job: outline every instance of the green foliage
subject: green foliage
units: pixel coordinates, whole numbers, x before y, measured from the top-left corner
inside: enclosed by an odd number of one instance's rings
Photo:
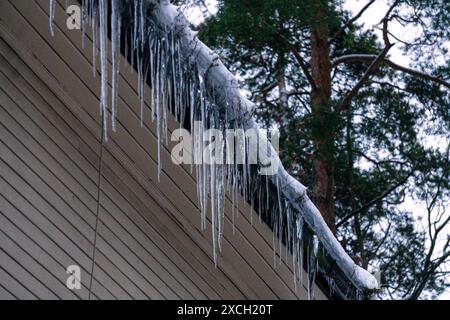
[[[394,71],[383,65],[354,99],[348,113],[335,111],[335,107],[367,69],[367,62],[342,65],[333,71],[333,84],[332,104],[329,109],[318,113],[311,110],[310,85],[292,52],[280,42],[279,35],[285,37],[300,53],[309,68],[311,63],[311,24],[328,23],[331,37],[350,17],[338,1],[296,0],[220,0],[218,14],[208,18],[200,28],[200,38],[218,51],[229,68],[241,77],[243,86],[258,106],[256,115],[261,123],[268,127],[278,126],[281,132],[280,147],[282,160],[289,171],[312,189],[313,177],[313,161],[316,151],[314,141],[321,137],[334,136],[333,140],[326,142],[334,158],[336,214],[339,220],[358,208],[363,208],[375,199],[381,198],[360,212],[360,217],[367,264],[380,267],[383,275],[383,295],[395,298],[406,298],[414,294],[421,281],[427,283],[420,292],[423,297],[435,297],[448,288],[449,282],[439,272],[450,269],[448,258],[435,269],[428,267],[427,255],[432,239],[430,235],[431,226],[419,219],[449,205],[450,176],[449,153],[446,145],[450,140],[450,96],[448,90],[429,81]],[[394,11],[393,19],[412,27],[421,27],[424,33],[414,41],[403,45],[404,52],[413,60],[413,67],[433,75],[440,75],[445,79],[450,78],[450,59],[446,49],[450,35],[450,2],[443,0],[403,0]],[[349,54],[378,54],[383,45],[372,30],[363,30],[359,24],[352,24],[331,46],[330,59]],[[360,253],[353,218],[339,225],[338,236],[344,246],[357,258]],[[278,81],[280,74],[284,76],[288,92],[288,105],[282,104]],[[326,6],[326,21],[316,21],[313,14],[318,6]],[[403,206],[407,199],[412,199],[422,204],[410,212]],[[349,162],[353,167],[350,175]],[[430,208],[430,199],[434,199]]]

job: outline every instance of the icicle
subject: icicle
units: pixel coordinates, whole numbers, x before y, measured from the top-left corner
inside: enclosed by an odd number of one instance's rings
[[[317,235],[314,235],[313,238],[313,253],[316,258],[318,254],[319,242]]]
[[[121,24],[120,4],[119,3],[120,0],[112,0],[111,3],[111,29],[112,63],[112,128],[115,133],[116,129],[116,120],[118,89],[118,83],[120,68],[120,58],[119,60],[120,52]]]
[[[250,214],[250,218],[251,226],[253,226],[253,217],[254,201],[254,195],[252,191],[250,194],[250,204],[249,208]],[[252,187],[249,188],[252,189]]]
[[[138,1],[136,0],[134,2],[134,9],[133,30],[133,34],[131,50],[131,70],[133,73],[134,61],[134,56],[136,52],[137,41],[138,25]]]
[[[145,86],[148,75],[151,81],[151,104],[152,122],[156,119],[157,145],[158,182],[162,173],[161,146],[163,141],[168,142],[168,112],[172,111],[182,127],[186,107],[190,108],[191,131],[195,131],[195,121],[201,120],[201,128],[192,135],[191,145],[193,161],[197,152],[202,156],[205,148],[204,135],[207,128],[244,130],[249,127],[257,127],[253,121],[248,119],[247,101],[240,96],[237,85],[220,62],[217,74],[209,78],[210,67],[216,65],[215,60],[210,61],[203,45],[186,26],[178,29],[177,19],[182,15],[171,14],[158,16],[147,16],[146,7],[149,3],[159,6],[160,1],[128,0],[111,0],[111,10],[112,96],[111,100],[112,130],[116,130],[118,87],[120,73],[121,9],[129,10],[131,19],[130,30],[125,33],[130,41],[125,41],[126,55],[130,54],[131,68],[138,67],[138,90],[141,112],[141,125],[144,125]],[[337,256],[343,256],[341,248],[323,226],[320,215],[312,204],[303,205],[297,200],[301,197],[306,199],[304,187],[282,170],[275,177],[256,178],[250,164],[248,136],[243,139],[244,160],[242,164],[210,164],[192,164],[191,169],[196,168],[198,204],[200,208],[202,230],[206,230],[207,214],[211,209],[214,255],[214,261],[217,262],[217,248],[220,252],[225,222],[224,207],[225,192],[231,191],[233,233],[235,233],[235,214],[238,219],[240,194],[250,205],[250,221],[253,225],[253,211],[256,196],[260,221],[265,210],[266,219],[272,221],[274,265],[276,266],[276,251],[279,250],[279,263],[282,263],[283,239],[286,245],[285,254],[293,252],[294,272],[294,281],[303,281],[303,218],[299,217],[301,211],[306,221],[325,240],[323,244]],[[95,78],[97,70],[96,61],[99,52],[101,79],[100,108],[104,140],[108,140],[108,51],[107,44],[108,0],[83,0],[83,40],[85,21],[91,21],[93,37],[93,72]],[[316,236],[307,247],[306,265],[308,269],[308,282],[312,281],[317,265]],[[369,276],[360,269],[354,269],[352,274],[347,274],[366,286],[371,285]],[[53,36],[53,22],[55,14],[55,0],[50,0],[50,31]],[[339,263],[348,270],[353,265],[345,255]],[[220,85],[224,96],[217,104],[215,87]],[[229,151],[224,145],[222,153],[211,156],[226,158]],[[269,178],[278,190],[272,192],[269,186]],[[172,10],[173,6],[160,6],[161,10]],[[217,79],[221,79],[231,83],[218,83]],[[175,21],[166,21],[176,15]],[[194,139],[201,141],[196,145]]]
[[[178,101],[179,103],[179,96],[182,95],[178,93],[178,89],[179,85],[176,76],[176,69],[177,65],[175,61],[175,43],[174,36],[173,32],[171,32],[170,37],[170,46],[171,62],[172,68],[171,72],[172,78],[171,80],[173,84],[173,88],[174,102],[175,106],[174,111],[175,116],[178,120],[179,116],[179,112],[178,107],[179,109]]]
[[[222,164],[220,167],[220,174],[221,172],[218,188],[218,209],[220,213],[221,222],[219,226],[219,251],[222,251],[222,241],[224,232],[225,218],[225,202],[224,204],[226,191],[225,188],[225,172],[224,167]],[[223,160],[223,156],[222,154],[222,158]]]
[[[205,90],[203,78],[203,75],[199,73],[198,76],[198,81],[200,98],[200,113],[201,127],[199,139],[201,148],[198,151],[201,158],[203,155],[204,147],[204,133],[205,129],[204,126],[206,122],[206,109],[204,95],[205,97]],[[202,159],[201,169],[202,171],[203,179],[201,187],[202,188],[203,204],[203,208],[206,208],[207,202],[207,196],[208,196],[206,183],[207,179],[206,180],[207,174],[207,166],[203,158]],[[206,221],[206,209],[203,217],[204,221]]]
[[[140,123],[141,129],[144,125],[144,99],[145,92],[144,94],[145,83],[145,79],[143,63],[143,59],[139,58],[138,60],[137,58],[138,72],[138,97],[140,105]]]
[[[235,190],[236,208],[237,217],[238,219],[240,215],[239,208],[239,197],[238,199],[239,193],[239,174],[237,170],[237,167],[235,167],[235,174],[236,178],[235,183],[236,181]]]
[[[263,209],[262,204],[263,206],[262,201],[263,194],[262,191],[262,186],[263,185],[259,184],[258,193],[258,213],[259,223],[262,224],[262,215]]]
[[[160,53],[161,47],[161,42],[162,41],[158,40],[156,46],[156,55],[157,53],[156,59],[157,63],[156,70],[156,74],[155,76],[156,80],[155,85],[156,83],[156,96],[155,100],[156,108],[157,133],[157,150],[158,156],[157,154],[158,170],[158,182],[160,182],[161,168],[162,170],[161,161],[161,117],[160,110],[161,106],[160,95],[161,73],[161,51]]]
[[[276,181],[277,192],[278,206],[279,213],[278,214],[276,217],[277,217],[278,235],[281,243],[281,239],[280,235],[281,235],[280,230],[282,211],[281,198],[280,189],[279,178],[277,178]],[[280,246],[280,257],[281,255],[281,244]]]
[[[96,7],[95,8],[93,2],[91,2],[91,11],[92,19],[91,23],[93,38],[93,49],[92,53],[93,57],[93,77],[96,78],[97,71],[96,60],[97,62],[98,50],[98,43],[97,39],[98,37],[98,33],[97,29],[98,29],[97,19],[98,15],[98,11]]]
[[[169,92],[167,88],[167,81],[164,81],[164,89],[165,95],[163,100],[162,111],[163,111],[162,126],[163,139],[166,145],[168,144],[168,114],[169,96]]]
[[[108,141],[108,134],[107,129],[108,125],[107,121],[108,97],[108,60],[107,37],[107,20],[108,22],[107,14],[108,16],[107,1],[105,0],[99,0],[99,8],[100,45],[101,67],[101,95],[100,104],[103,120],[103,134],[105,141]]]
[[[49,5],[49,25],[50,31],[52,38],[54,35],[53,23],[55,16],[56,8],[56,4],[55,0],[50,0]]]
[[[162,67],[161,74],[162,78],[161,79],[161,86],[162,100],[161,98],[162,106],[161,104],[162,112],[162,130],[163,140],[167,145],[168,139],[168,134],[167,136],[168,128],[168,107],[169,103],[168,98],[170,94],[169,92],[167,75],[168,65],[168,61],[167,54],[168,56],[167,41],[168,43],[167,37],[168,37],[167,33],[167,29],[164,30],[164,35],[162,39],[162,55],[161,64],[162,62],[161,69]]]
[[[314,298],[313,287],[316,271],[317,270],[318,256],[319,241],[316,235],[314,235],[311,240],[309,248],[308,261],[308,297],[311,301]]]
[[[285,208],[286,206],[286,218],[287,228],[286,233],[287,231],[286,243],[288,250],[287,249],[286,252],[290,250],[291,234],[291,222],[293,218],[292,216],[291,207],[286,203]],[[286,259],[287,261],[287,256]]]
[[[144,119],[144,115],[145,97],[145,90],[149,72],[150,64],[151,63],[147,63],[145,69],[145,71],[143,71],[143,77],[141,77],[141,97],[140,101],[141,109],[141,118]]]
[[[211,173],[210,186],[211,206],[212,230],[214,258],[214,262],[217,267],[217,250],[216,245],[217,247],[216,232],[216,219],[217,221],[216,212],[217,214],[216,207],[216,202],[215,204],[216,198],[216,173],[215,158],[214,151],[212,151],[210,155],[211,163],[210,167]]]
[[[243,142],[244,146],[243,147],[244,156],[243,173],[243,193],[245,201],[247,202],[247,190],[248,186],[247,173],[248,166],[247,165],[248,161],[247,154],[248,156],[247,149],[247,139],[245,135],[244,134]],[[242,126],[241,130],[244,131],[244,129]]]
[[[331,276],[327,276],[325,277],[328,284],[329,290],[329,296],[332,297],[335,291],[335,285],[336,287],[335,281]]]
[[[155,92],[156,88],[155,64],[154,61],[155,57],[154,52],[156,49],[155,43],[151,37],[150,35],[149,37],[150,57],[150,71],[151,91],[151,116],[153,123],[155,120],[155,100],[156,96]]]
[[[266,207],[267,209],[265,210],[268,210],[270,205],[269,200],[270,199],[269,194],[269,180],[266,176],[265,180],[266,182],[265,187],[266,185]]]
[[[236,204],[236,194],[235,190],[237,189],[235,181],[235,174],[233,173],[232,175],[232,179],[233,181],[231,193],[232,195],[232,217],[233,231],[233,235],[235,234],[236,230],[235,224]]]
[[[88,0],[82,0],[81,11],[82,16],[81,19],[82,25],[81,23],[81,27],[82,37],[81,35],[82,41],[82,49],[86,48],[85,47],[85,42],[86,24],[86,20],[88,16],[87,8],[87,4],[86,1]]]
[[[140,0],[140,4],[139,8],[140,12],[140,28],[141,46],[141,51],[144,51],[144,44],[145,28],[145,24],[146,18],[144,14],[144,0]]]
[[[191,132],[195,132],[191,136],[190,146],[192,151],[191,158],[191,172],[192,172],[195,160],[196,149],[194,147],[195,140],[198,139],[197,134],[194,130],[194,120],[195,122],[194,115],[194,106],[195,108],[194,101],[194,95],[195,97],[194,87],[193,83],[189,83],[189,98],[190,118],[190,124]],[[197,170],[198,172],[198,167]]]
[[[276,265],[276,247],[275,234],[275,230],[276,224],[274,224],[272,228],[272,238],[273,254],[273,258],[274,268],[275,270],[277,266]]]
[[[300,275],[300,282],[302,286],[303,284],[303,230],[304,222],[303,217],[299,216],[296,221],[297,240],[298,248],[299,246],[298,253],[298,267]]]

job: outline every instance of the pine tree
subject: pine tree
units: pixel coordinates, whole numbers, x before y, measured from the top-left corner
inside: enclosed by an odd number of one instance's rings
[[[428,296],[435,297],[449,288],[450,255],[449,212],[445,210],[449,203],[449,166],[450,116],[449,112],[450,66],[448,53],[450,5],[446,0],[408,0],[386,1],[386,13],[374,30],[365,30],[359,22],[373,10],[374,0],[370,0],[356,16],[351,17],[339,1],[313,0],[220,0],[218,14],[209,17],[199,28],[200,38],[219,52],[229,68],[240,77],[251,99],[257,103],[258,120],[268,127],[278,126],[281,132],[281,158],[291,174],[309,186],[314,200],[330,228],[335,231],[341,242],[364,268],[379,266],[382,274],[383,296],[415,299]],[[404,41],[391,30],[394,24],[422,31],[415,39]],[[395,64],[389,55],[393,47],[400,49],[413,60],[410,66]],[[424,204],[413,209],[405,209],[404,203],[408,198]],[[195,4],[204,8],[204,1],[190,0],[177,2]]]

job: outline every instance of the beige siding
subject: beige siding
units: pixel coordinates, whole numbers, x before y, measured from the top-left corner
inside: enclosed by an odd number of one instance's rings
[[[80,32],[65,29],[64,1],[58,1],[54,37],[50,37],[48,23],[48,0],[1,0],[0,5],[0,298],[57,299],[224,299],[306,299],[305,287],[294,289],[290,254],[283,248],[282,261],[274,268],[272,233],[267,226],[251,219],[250,208],[240,199],[240,215],[233,235],[230,199],[226,200],[226,221],[223,248],[217,268],[212,261],[211,234],[200,230],[200,215],[196,199],[195,176],[188,168],[173,165],[170,160],[170,145],[162,148],[163,169],[160,183],[157,176],[157,142],[154,125],[149,119],[149,106],[146,102],[144,128],[140,127],[138,98],[136,90],[137,77],[123,58],[120,85],[117,133],[110,133],[110,140],[102,147],[99,120],[99,77],[92,77],[92,42],[89,32],[82,49]],[[80,265],[82,272],[82,289],[73,291],[66,288],[66,268],[70,265]],[[175,120],[170,117],[169,128],[177,128]],[[316,298],[325,298],[316,288]]]

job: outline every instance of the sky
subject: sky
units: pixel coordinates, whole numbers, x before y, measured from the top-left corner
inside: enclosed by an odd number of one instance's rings
[[[364,27],[369,29],[374,27],[384,16],[388,8],[388,6],[385,1],[377,1],[361,17],[358,21],[364,24]],[[420,35],[420,31],[413,28],[404,28],[399,23],[390,25],[393,34],[398,38],[406,41]],[[409,57],[404,55],[400,48],[394,46],[390,52],[390,59],[397,63],[404,66],[410,66],[411,60]],[[345,0],[344,7],[355,15],[361,10],[368,1],[366,0]],[[402,208],[411,212],[421,211],[425,213],[424,204],[416,202],[410,198],[405,200],[405,202]],[[429,139],[424,142],[432,146],[446,148],[448,142],[443,139]],[[450,288],[439,299],[450,300]],[[448,225],[446,234],[450,235],[450,225]],[[378,31],[379,36],[381,36],[381,31]],[[394,39],[393,42],[397,42]]]
[[[366,29],[374,29],[377,34],[382,38],[381,31],[376,28],[378,24],[387,12],[388,8],[386,1],[381,0],[374,3],[360,18],[357,22],[363,24]],[[421,34],[418,29],[402,27],[399,23],[391,22],[390,29],[397,38],[407,41]],[[390,51],[389,56],[392,61],[404,66],[410,66],[411,60],[408,56],[405,56],[399,46],[394,46]],[[368,2],[368,0],[344,0],[344,8],[356,15]],[[409,197],[402,206],[402,209],[412,212],[425,212],[425,210],[422,203],[418,203]],[[188,18],[192,23],[197,24],[203,21],[203,14],[197,9],[193,8],[186,11]],[[423,142],[431,146],[446,148],[447,143],[445,140],[439,139],[429,139]],[[216,13],[217,4],[216,0],[204,0],[209,12],[212,14]],[[443,299],[450,300],[450,289],[439,298]],[[450,234],[450,227],[448,225],[446,234]],[[397,41],[392,38],[392,42],[395,43]],[[450,50],[450,44],[448,46]]]
[[[385,1],[378,1],[373,4],[361,17],[357,22],[364,25],[365,28],[370,29],[375,27],[379,23],[386,13],[388,9]],[[418,34],[418,31],[410,28],[403,28],[399,23],[391,23],[389,27],[393,32],[396,37],[407,40]],[[344,8],[350,11],[355,15],[361,10],[368,1],[366,0],[346,0],[344,4]],[[410,61],[409,57],[404,56],[398,46],[390,50],[391,59],[395,62],[404,65],[408,65]],[[381,38],[381,31],[376,31]]]

